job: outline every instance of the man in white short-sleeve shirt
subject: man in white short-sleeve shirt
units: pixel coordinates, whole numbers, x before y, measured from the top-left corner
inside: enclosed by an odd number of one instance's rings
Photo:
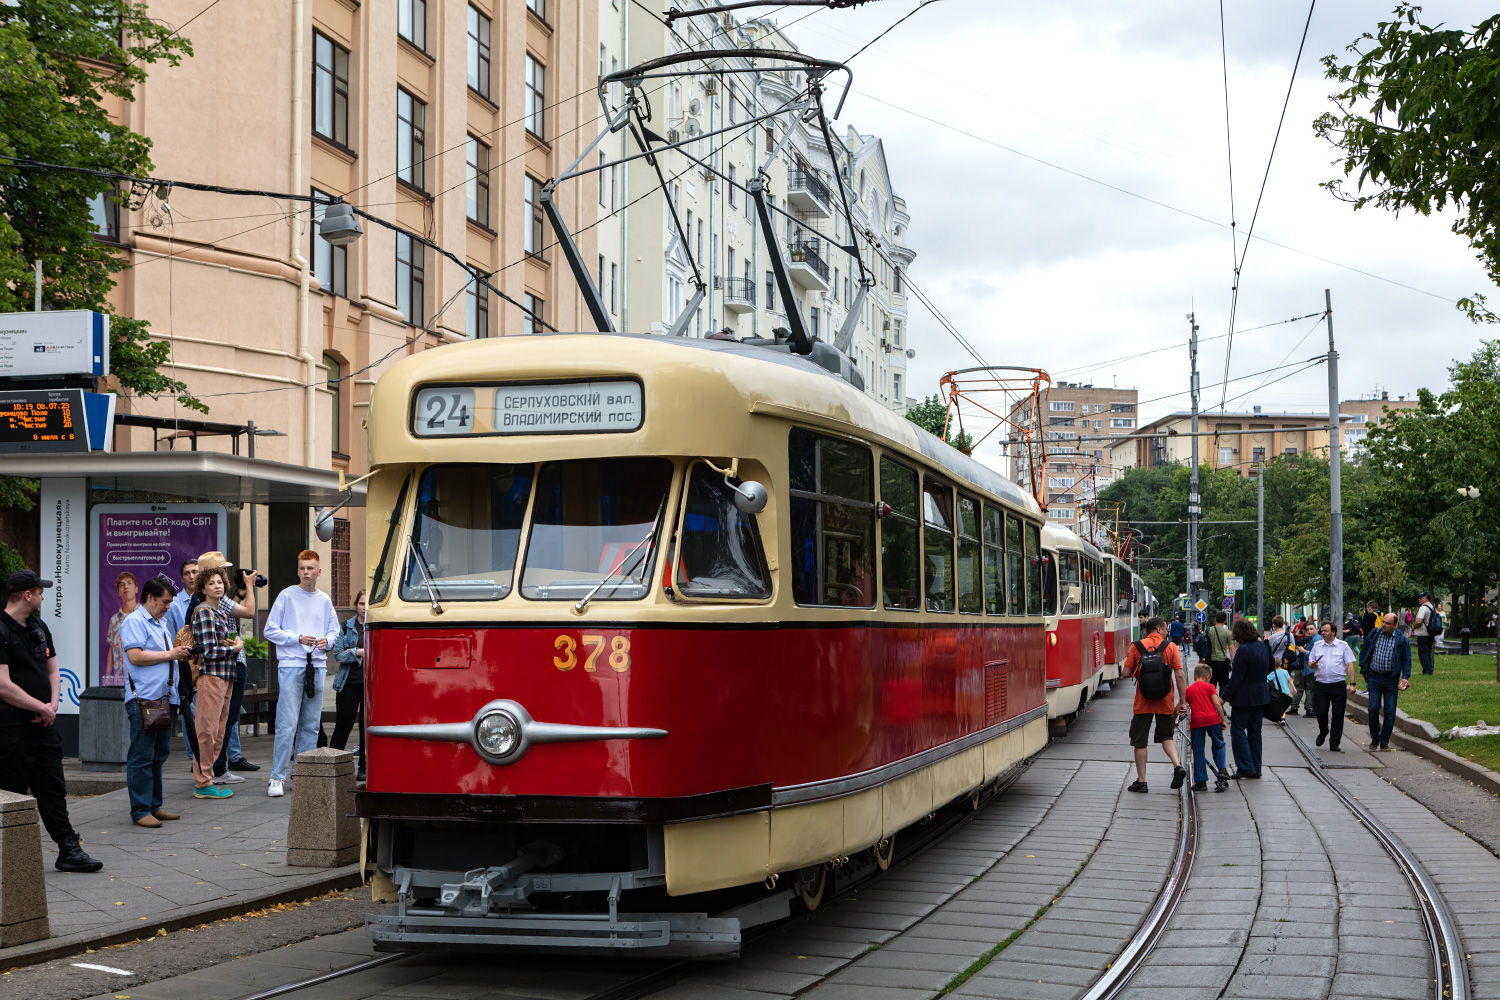
[[[1314,641],[1308,652],[1310,664],[1314,667],[1313,692],[1314,712],[1318,720],[1319,732],[1316,743],[1320,747],[1327,741],[1331,751],[1342,752],[1340,747],[1347,697],[1354,688],[1352,668],[1358,660],[1350,646],[1336,635],[1335,626],[1325,621],[1320,628],[1320,638]]]

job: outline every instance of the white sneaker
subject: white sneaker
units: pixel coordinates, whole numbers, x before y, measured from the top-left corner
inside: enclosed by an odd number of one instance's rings
[[[284,794],[283,781],[271,780],[268,783],[267,793],[269,797],[282,797]]]
[[[231,771],[227,771],[224,775],[215,777],[212,783],[220,785],[244,782],[246,780],[240,775]]]

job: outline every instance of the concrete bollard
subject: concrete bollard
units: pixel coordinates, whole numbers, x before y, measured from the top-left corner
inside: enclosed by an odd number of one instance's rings
[[[355,762],[351,752],[320,747],[297,756],[293,773],[292,798],[287,836],[287,865],[292,866],[315,867],[337,867],[356,862],[359,858],[360,822],[354,814]]]
[[[0,949],[47,938],[50,934],[40,829],[35,798],[0,790]]]

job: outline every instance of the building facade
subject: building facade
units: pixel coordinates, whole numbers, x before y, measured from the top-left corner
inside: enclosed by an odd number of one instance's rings
[[[1327,413],[1264,412],[1258,405],[1247,412],[1199,413],[1199,463],[1233,470],[1247,476],[1256,464],[1279,455],[1326,454],[1330,445]],[[1190,465],[1192,452],[1191,415],[1188,411],[1164,415],[1139,428],[1134,439],[1120,442],[1113,447],[1113,465],[1120,469],[1137,466],[1152,467],[1177,463]],[[1386,409],[1414,409],[1418,403],[1403,398],[1392,400],[1384,398],[1351,400],[1340,403],[1341,446],[1347,457],[1357,456],[1369,428],[1378,425]]]
[[[1058,382],[1040,400],[1040,424],[1045,437],[1045,461],[1038,477],[1047,503],[1048,517],[1087,536],[1098,491],[1109,485],[1117,474],[1113,456],[1115,438],[1136,434],[1138,390],[1095,386],[1090,383]],[[1017,483],[1031,484],[1032,458],[1014,435],[1010,438],[1011,476]],[[1027,426],[1033,421],[1032,402],[1029,398],[1013,407],[1008,417],[1012,423]]]

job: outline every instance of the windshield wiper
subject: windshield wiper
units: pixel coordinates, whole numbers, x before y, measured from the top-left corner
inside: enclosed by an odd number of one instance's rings
[[[440,615],[444,613],[437,594],[437,589],[426,560],[418,544],[414,539],[415,529],[409,538],[409,542],[416,564],[421,572],[430,599],[431,607],[434,613]]]
[[[650,532],[627,554],[626,559],[639,552],[642,556],[624,575],[628,577],[629,573],[639,568],[642,562],[651,552],[650,543],[653,543],[661,525],[666,499],[664,494]],[[605,585],[622,574],[625,559],[621,559],[620,568],[609,573],[582,598],[573,607],[573,613],[582,615],[590,602]]]

